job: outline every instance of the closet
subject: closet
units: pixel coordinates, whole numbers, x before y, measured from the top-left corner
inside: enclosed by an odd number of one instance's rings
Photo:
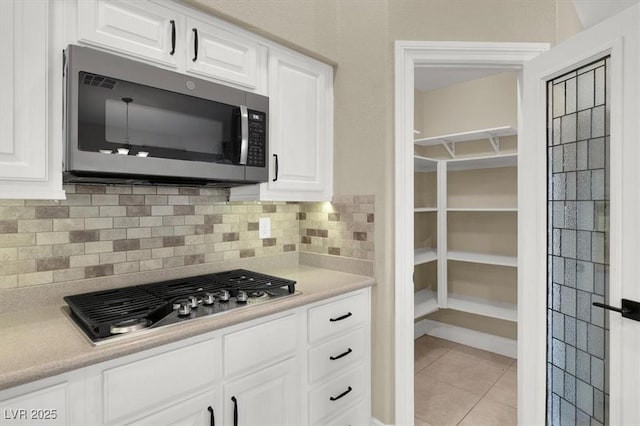
[[[414,186],[414,271],[415,335],[427,334],[512,357],[516,356],[517,283],[517,82],[515,73],[507,72],[415,93]]]

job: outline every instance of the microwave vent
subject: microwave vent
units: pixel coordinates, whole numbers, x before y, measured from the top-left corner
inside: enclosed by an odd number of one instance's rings
[[[91,86],[96,87],[100,87],[105,88],[110,90],[114,89],[115,85],[117,84],[116,80],[95,74],[85,73],[83,79],[82,84]]]

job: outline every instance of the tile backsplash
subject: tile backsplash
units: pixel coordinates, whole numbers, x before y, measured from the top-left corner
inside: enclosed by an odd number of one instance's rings
[[[228,190],[207,188],[83,185],[66,185],[67,199],[62,201],[36,200],[0,200],[0,288],[20,287],[169,268],[234,259],[269,255],[297,250],[370,260],[374,257],[373,229],[374,211],[373,196],[337,196],[333,203],[227,202]],[[271,221],[271,238],[259,239],[258,222],[260,217],[269,217]]]

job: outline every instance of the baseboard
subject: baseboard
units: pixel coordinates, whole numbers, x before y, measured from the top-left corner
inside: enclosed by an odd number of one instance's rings
[[[371,420],[371,426],[389,426],[387,425],[376,418],[374,417],[372,417]]]
[[[517,358],[517,340],[510,339],[457,326],[426,319],[424,319],[414,324],[414,338],[416,339],[426,334],[432,336],[473,347],[513,358]]]

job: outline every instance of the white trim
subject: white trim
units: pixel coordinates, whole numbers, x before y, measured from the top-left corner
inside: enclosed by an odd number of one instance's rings
[[[414,128],[413,124],[414,104],[414,68],[426,66],[447,67],[487,67],[520,70],[524,63],[549,48],[547,43],[496,43],[395,41],[395,48],[395,283],[412,283],[413,261],[413,150]],[[395,425],[410,425],[414,423],[413,380],[413,340],[411,336],[414,325],[414,312],[413,287],[404,285],[395,285],[395,292],[395,411]],[[446,205],[439,204],[438,208],[445,209]]]
[[[517,341],[512,339],[485,333],[466,328],[448,324],[426,319],[423,319],[415,324],[414,338],[417,339],[425,334],[479,349],[495,353],[513,358],[516,358],[517,350]]]
[[[372,417],[371,420],[371,426],[389,426],[387,425],[381,421],[374,417]]]

